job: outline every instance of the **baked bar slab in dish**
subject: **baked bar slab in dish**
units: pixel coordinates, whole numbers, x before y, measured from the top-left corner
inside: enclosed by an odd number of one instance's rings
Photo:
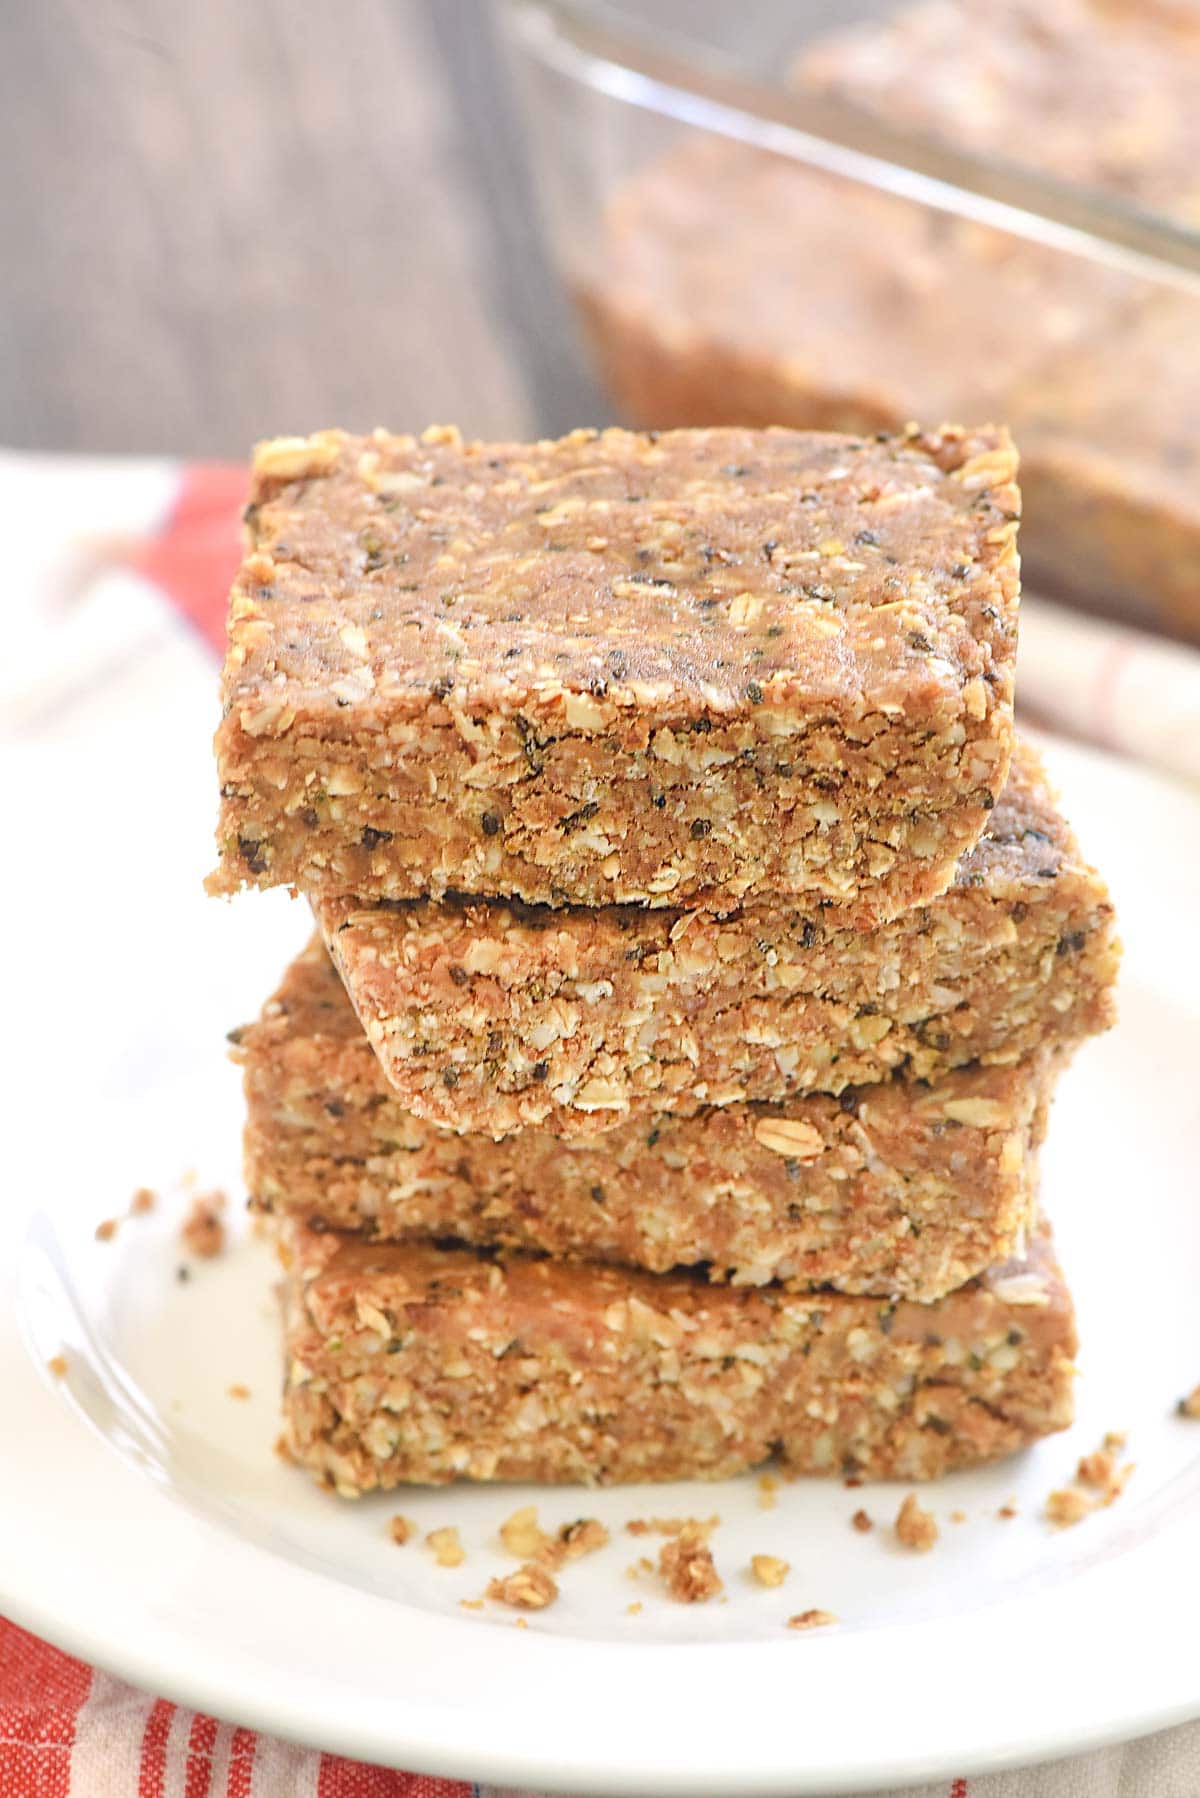
[[[1027,1261],[1007,1265],[933,1305],[713,1286],[700,1279],[534,1259],[490,1260],[460,1249],[364,1243],[285,1222],[280,1239],[287,1267],[285,1434],[291,1454],[346,1497],[407,1482],[438,1484],[456,1479],[602,1483],[734,1475],[776,1454],[789,1472],[914,1480],[999,1457],[1071,1422],[1075,1334],[1070,1300],[1045,1237],[1035,1239]]]
[[[409,1240],[453,1238],[476,1245],[635,1265],[656,1272],[700,1264],[713,1280],[758,1285],[772,1280],[889,1297],[937,1298],[1019,1250],[1036,1215],[1036,1157],[1056,1068],[1046,1053],[1007,1067],[961,1069],[932,1085],[896,1078],[834,1097],[811,1096],[780,1106],[744,1105],[630,1121],[600,1135],[565,1140],[536,1127],[496,1141],[419,1121],[392,1094],[328,958],[318,943],[294,962],[258,1022],[237,1033],[247,1099],[246,1180],[252,1203],[261,1210],[375,1238]]]
[[[864,928],[943,891],[961,854],[977,840],[1008,769],[1018,593],[1016,455],[1004,430],[912,429],[876,439],[784,431],[577,432],[557,442],[465,445],[453,430],[354,439],[336,431],[259,447],[248,514],[252,547],[233,587],[217,753],[222,792],[218,892],[246,883],[391,899],[459,892],[512,895],[529,902],[732,908],[755,894],[778,893],[837,908],[847,924]]]
[[[884,1078],[898,1068],[926,1080],[974,1060],[1013,1062],[1047,1046],[1068,1047],[1110,1022],[1117,954],[1112,911],[1105,887],[1080,854],[1032,749],[1019,745],[1011,778],[981,842],[965,857],[948,894],[867,935],[837,926],[824,911],[779,902],[750,906],[723,921],[708,913],[619,908],[523,908],[499,902],[425,903],[372,907],[339,897],[316,901],[318,922],[392,1087],[410,1111],[453,1128],[500,1135],[530,1124],[588,1133],[631,1117],[753,1100],[784,1101],[808,1090],[834,1092]]]
[[[1196,11],[1133,0],[995,0],[986,6],[962,5],[955,0],[919,0],[879,17],[844,26],[812,41],[791,72],[794,86],[835,97],[859,111],[956,148],[1005,161],[1134,204],[1193,230],[1200,215],[1200,121],[1194,101],[1200,77],[1200,43]]]
[[[908,419],[1005,418],[1014,381],[1036,374],[1105,329],[1134,284],[1127,275],[902,197],[826,174],[793,159],[711,135],[693,134],[635,174],[613,193],[591,251],[575,273],[576,300],[606,387],[628,423],[667,426],[781,425],[835,431],[895,430]],[[1023,487],[1028,474],[1021,432]]]

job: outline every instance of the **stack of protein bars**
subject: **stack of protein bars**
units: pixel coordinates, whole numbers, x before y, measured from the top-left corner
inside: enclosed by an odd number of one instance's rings
[[[247,1168],[252,1204],[275,1217],[287,1273],[285,1410],[290,1451],[340,1492],[462,1478],[607,1481],[731,1474],[775,1455],[788,1471],[915,1479],[1007,1452],[1070,1420],[1072,1312],[1037,1205],[1036,1155],[1055,1078],[1077,1042],[1109,1021],[1116,952],[1110,905],[1011,721],[1018,599],[1016,456],[1004,431],[915,430],[868,439],[786,431],[577,432],[558,442],[465,446],[455,432],[278,440],[259,449],[248,521],[252,546],[233,591],[219,755],[222,797],[220,890],[290,883],[310,899],[320,931],[239,1041],[249,1106]]]

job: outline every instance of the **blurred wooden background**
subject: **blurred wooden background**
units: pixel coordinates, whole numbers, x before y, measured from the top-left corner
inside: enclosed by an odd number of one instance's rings
[[[607,416],[575,354],[573,332],[540,240],[504,59],[496,0],[0,0],[0,224],[5,276],[0,301],[0,441],[15,447],[241,456],[255,437],[336,422],[355,428],[452,420],[480,436],[556,431]],[[796,32],[798,18],[837,14],[841,0],[754,0],[736,10],[725,0],[626,0],[633,14],[716,37],[736,26],[739,51],[766,67]]]
[[[491,11],[481,0],[199,0],[0,0],[0,219],[6,272],[0,310],[0,440],[19,447],[241,455],[254,437],[337,421],[351,427],[455,420],[474,433],[499,435],[557,426],[578,404],[595,409],[573,367],[569,329],[533,239],[522,257],[500,252],[486,186],[475,173],[481,143],[532,234],[511,115],[501,104]],[[544,352],[530,381],[529,345],[537,340]],[[481,94],[489,116],[463,119]]]

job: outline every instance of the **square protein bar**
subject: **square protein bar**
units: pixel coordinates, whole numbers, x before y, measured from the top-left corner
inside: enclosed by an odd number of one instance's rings
[[[237,1034],[247,1097],[246,1180],[255,1207],[323,1227],[394,1240],[444,1239],[585,1260],[627,1263],[656,1272],[700,1264],[713,1279],[933,1300],[1021,1250],[1036,1216],[1036,1159],[1056,1067],[1044,1052],[1010,1066],[959,1070],[930,1085],[897,1077],[835,1098],[812,1095],[778,1106],[736,1104],[684,1117],[661,1115],[566,1141],[536,1126],[496,1141],[419,1121],[391,1092],[325,952],[317,943],[294,962],[259,1020]]]
[[[252,547],[233,588],[217,754],[221,785],[219,892],[247,882],[388,899],[461,893],[513,895],[528,902],[732,908],[753,895],[780,893],[835,908],[855,928],[875,924],[943,891],[959,858],[977,839],[1008,771],[1018,592],[1016,456],[1004,430],[913,429],[872,439],[792,431],[576,432],[558,442],[465,445],[453,430],[354,439],[336,431],[259,447],[248,517]]]
[[[1028,1255],[932,1305],[712,1286],[701,1279],[531,1259],[489,1260],[463,1250],[365,1243],[289,1223],[280,1242],[287,1266],[285,1420],[290,1453],[345,1497],[409,1482],[435,1485],[457,1479],[603,1483],[734,1475],[775,1455],[794,1473],[916,1480],[1004,1455],[1071,1422],[1075,1333],[1070,1300],[1044,1235]]]
[[[1065,1049],[1110,1023],[1117,954],[1112,908],[1102,881],[1084,861],[1032,750],[1020,745],[1009,783],[980,843],[964,859],[949,893],[868,934],[848,930],[823,910],[779,901],[750,906],[724,920],[704,912],[629,908],[539,908],[471,901],[369,907],[350,899],[317,899],[314,907],[331,952],[394,1092],[412,1112],[455,1129],[501,1135],[527,1125],[588,1134],[631,1118],[741,1102],[788,1100],[808,1090],[838,1093],[902,1070],[924,1080],[973,1061],[1012,1063],[1050,1045]]]

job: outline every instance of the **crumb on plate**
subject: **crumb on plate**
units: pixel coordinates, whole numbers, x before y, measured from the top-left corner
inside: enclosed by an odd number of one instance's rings
[[[835,1614],[822,1609],[812,1608],[794,1615],[788,1619],[787,1627],[794,1630],[803,1631],[835,1624],[838,1620]]]
[[[110,1216],[96,1226],[94,1234],[96,1240],[100,1242],[108,1242],[116,1236],[119,1226],[119,1220]]]
[[[1058,1527],[1070,1527],[1082,1521],[1096,1506],[1097,1501],[1084,1492],[1072,1487],[1053,1490],[1047,1497],[1045,1511],[1048,1521]]]
[[[920,1506],[915,1493],[910,1493],[903,1500],[895,1521],[895,1535],[902,1545],[916,1552],[926,1552],[932,1549],[938,1539],[938,1527],[933,1515]]]
[[[669,1596],[678,1601],[687,1603],[706,1602],[723,1591],[723,1583],[717,1572],[707,1540],[708,1528],[690,1520],[663,1544],[659,1554],[658,1566]]]
[[[565,1563],[581,1558],[606,1546],[610,1540],[609,1531],[597,1518],[582,1518],[560,1526],[554,1536],[548,1539],[536,1557],[543,1566],[555,1571]]]
[[[456,1526],[443,1526],[427,1533],[425,1540],[427,1546],[433,1551],[437,1564],[442,1567],[451,1568],[461,1565],[466,1558]]]
[[[779,1557],[769,1554],[758,1553],[751,1556],[751,1569],[754,1579],[762,1586],[775,1588],[783,1584],[790,1570],[790,1563]]]
[[[509,1575],[491,1580],[486,1590],[487,1597],[510,1607],[525,1610],[540,1610],[555,1601],[559,1594],[559,1587],[546,1569],[534,1563],[527,1563]]]
[[[158,1195],[154,1190],[147,1187],[140,1187],[132,1194],[129,1209],[131,1215],[144,1215],[154,1210],[157,1204]]]
[[[1077,1467],[1076,1478],[1079,1483],[1090,1487],[1106,1489],[1111,1485],[1115,1471],[1115,1463],[1113,1455],[1107,1450],[1101,1449],[1081,1457]]]
[[[1134,1471],[1134,1463],[1118,1465],[1116,1457],[1126,1440],[1124,1433],[1110,1432],[1104,1436],[1102,1447],[1083,1456],[1078,1461],[1073,1486],[1052,1491],[1046,1501],[1045,1514],[1050,1522],[1061,1528],[1078,1523],[1092,1511],[1112,1505],[1121,1495]]]
[[[858,1533],[866,1533],[871,1531],[874,1526],[873,1520],[865,1509],[860,1508],[851,1516],[851,1525]]]
[[[550,1537],[539,1527],[537,1507],[529,1504],[516,1510],[501,1524],[498,1533],[505,1550],[519,1560],[531,1560],[549,1545]]]
[[[48,1370],[57,1378],[65,1378],[69,1371],[69,1364],[67,1358],[61,1354],[57,1354],[49,1359],[47,1363]]]
[[[418,1527],[411,1519],[405,1517],[401,1514],[394,1514],[389,1521],[388,1529],[391,1540],[397,1545],[402,1546],[407,1544],[412,1538],[416,1532]]]
[[[212,1258],[220,1254],[225,1245],[225,1225],[220,1214],[227,1204],[225,1193],[217,1190],[195,1196],[179,1232],[182,1240],[191,1253],[201,1258]]]

